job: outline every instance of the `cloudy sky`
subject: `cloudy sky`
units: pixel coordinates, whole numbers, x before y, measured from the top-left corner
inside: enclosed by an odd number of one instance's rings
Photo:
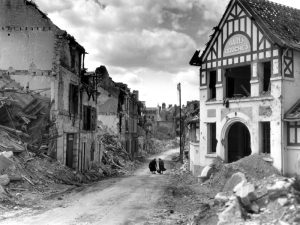
[[[78,42],[83,45],[88,53],[86,60],[86,66],[89,71],[94,71],[96,67],[102,65],[106,66],[111,76],[115,81],[127,83],[132,90],[140,90],[140,99],[146,101],[146,106],[155,106],[164,102],[168,104],[178,104],[176,86],[178,82],[182,82],[182,96],[183,104],[188,100],[195,100],[199,98],[198,85],[198,76],[197,67],[191,67],[188,63],[196,49],[203,49],[212,31],[212,27],[216,26],[230,0],[35,0],[41,10],[47,13],[55,24],[75,37]],[[272,0],[274,1],[295,7],[300,8],[300,1],[290,0]]]

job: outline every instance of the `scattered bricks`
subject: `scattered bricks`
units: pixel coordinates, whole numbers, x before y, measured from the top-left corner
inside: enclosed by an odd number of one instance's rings
[[[253,203],[253,199],[254,200],[257,198],[255,192],[255,188],[253,184],[243,181],[239,184],[235,186],[234,191],[236,195],[240,201],[241,205],[249,212],[253,213],[254,211],[255,213],[259,212],[259,206],[255,203]],[[253,205],[254,204],[256,205]]]
[[[261,225],[261,222],[259,221],[245,221],[245,222],[241,224],[242,225],[242,224],[245,225]]]
[[[250,212],[258,214],[260,211],[260,207],[257,203],[253,202],[252,202],[249,208],[249,210]]]
[[[1,198],[1,197],[6,196],[6,192],[2,185],[0,185],[0,200]]]
[[[242,182],[235,186],[234,191],[236,195],[242,199],[246,198],[250,200],[248,201],[251,201],[257,198],[255,193],[255,189],[254,185],[245,181]]]
[[[236,197],[228,203],[228,207],[222,212],[218,215],[219,220],[217,225],[222,225],[237,224],[241,223],[241,225],[244,221],[242,215],[242,210],[239,203],[238,199]]]
[[[279,180],[281,181],[277,181],[275,184],[271,186],[267,186],[267,188],[269,196],[270,199],[273,200],[277,199],[278,197],[285,196],[287,195],[289,190],[292,185],[293,184],[287,181]]]
[[[222,203],[220,204],[228,202],[233,193],[231,192],[221,192],[217,194],[214,199],[216,204]]]
[[[277,201],[281,206],[285,206],[289,203],[287,198],[278,198]]]
[[[275,191],[285,189],[289,189],[291,187],[292,183],[288,181],[280,180],[278,181],[274,184],[275,185],[269,186],[266,188],[270,191]]]
[[[0,178],[0,185],[5,186],[7,186],[9,184],[10,180],[7,174],[3,175],[1,175]]]
[[[13,152],[11,151],[4,151],[6,152],[1,152],[0,155],[1,155],[7,158],[11,158],[13,156]]]
[[[224,192],[231,191],[233,191],[236,185],[237,185],[243,181],[247,181],[245,175],[243,173],[239,172],[236,173],[231,176],[231,177],[226,183],[223,189]]]
[[[266,187],[262,187],[262,188],[256,190],[256,194],[257,198],[255,200],[256,204],[257,204],[262,208],[263,208],[268,205],[269,201],[268,191]]]
[[[284,221],[281,220],[277,223],[280,225],[288,225],[290,224]]]
[[[0,155],[0,171],[2,171],[8,168],[12,165],[13,165],[13,161],[12,161],[6,157],[2,155]]]

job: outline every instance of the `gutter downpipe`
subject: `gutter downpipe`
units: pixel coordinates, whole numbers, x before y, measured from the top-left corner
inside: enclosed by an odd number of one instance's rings
[[[283,134],[284,134],[284,98],[284,65],[284,57],[289,49],[286,45],[283,46],[287,48],[283,51],[281,58],[281,74],[282,78],[281,80],[282,86],[281,91],[282,89],[281,97],[282,95],[281,102],[281,131],[282,135],[281,146],[281,166],[282,166],[281,170],[281,174],[284,175],[285,173],[285,153],[284,142],[285,142],[284,138],[285,138]]]

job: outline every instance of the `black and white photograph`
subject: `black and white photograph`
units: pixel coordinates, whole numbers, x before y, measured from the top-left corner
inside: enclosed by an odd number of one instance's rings
[[[294,0],[0,0],[0,225],[300,225],[300,1]]]

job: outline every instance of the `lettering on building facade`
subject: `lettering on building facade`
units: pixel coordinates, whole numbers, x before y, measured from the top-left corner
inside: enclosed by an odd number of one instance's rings
[[[228,39],[224,48],[224,52],[223,55],[224,57],[229,56],[241,54],[246,53],[251,51],[251,47],[250,43],[248,39],[245,35],[241,34],[236,34],[234,35]]]

